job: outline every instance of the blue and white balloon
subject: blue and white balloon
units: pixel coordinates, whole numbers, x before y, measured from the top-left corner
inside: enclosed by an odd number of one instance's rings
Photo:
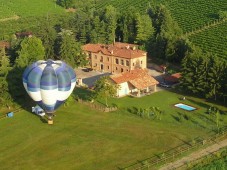
[[[44,61],[45,60],[40,60],[27,67],[23,74],[23,84],[27,92],[32,99],[37,102],[37,103],[46,113],[50,113],[51,114],[69,97],[73,90],[76,84],[76,75],[74,70],[69,66],[65,63],[59,60],[57,61],[50,60]]]

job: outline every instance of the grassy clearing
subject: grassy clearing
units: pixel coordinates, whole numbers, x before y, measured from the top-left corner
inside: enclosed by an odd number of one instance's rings
[[[116,100],[112,98],[111,103],[116,102],[120,108],[117,112],[107,113],[102,113],[91,109],[77,103],[73,103],[67,108],[62,106],[57,112],[54,118],[55,124],[51,127],[30,112],[24,111],[15,114],[14,118],[7,118],[0,120],[0,134],[1,138],[0,153],[0,163],[2,169],[81,169],[86,170],[115,169],[129,165],[135,162],[161,153],[169,149],[185,142],[199,136],[206,137],[215,123],[206,123],[197,116],[204,114],[205,108],[198,98],[193,101],[187,100],[187,103],[200,108],[198,111],[188,113],[200,124],[191,123],[185,120],[181,122],[176,121],[172,114],[176,116],[181,110],[173,107],[172,104],[179,102],[179,95],[171,92],[163,91],[140,99],[127,97]],[[147,107],[153,105],[165,110],[165,114],[161,120],[153,120],[143,119],[127,111],[127,107],[137,106],[140,107]],[[222,114],[223,121],[226,122],[224,116]],[[203,123],[208,127],[201,127]]]
[[[110,104],[115,105],[115,104],[121,109],[128,110],[128,112],[130,112],[135,115],[134,111],[133,113],[134,108],[141,108],[146,109],[150,107],[159,107],[164,113],[162,117],[162,121],[165,122],[177,124],[185,124],[186,126],[190,126],[192,127],[197,126],[207,130],[211,130],[216,127],[214,126],[216,125],[214,120],[215,120],[211,115],[207,114],[207,111],[211,105],[219,108],[221,110],[222,114],[221,120],[221,124],[224,125],[227,120],[225,115],[227,112],[227,108],[207,102],[204,100],[199,99],[194,97],[186,96],[186,100],[184,101],[180,100],[181,97],[182,99],[182,95],[174,92],[168,91],[161,91],[148,96],[144,96],[146,97],[140,98],[126,97],[118,99],[110,99],[109,102]],[[199,109],[192,112],[185,111],[181,109],[174,107],[173,105],[182,102],[189,105],[195,107]],[[100,100],[100,103],[104,103],[104,101]]]
[[[55,1],[49,0],[11,0],[7,1],[3,0],[0,0],[0,9],[2,16],[1,14],[1,19],[3,18],[7,18],[12,16],[15,15],[22,17],[39,16],[47,15],[49,12],[50,14],[57,13],[61,13],[65,10],[57,5],[56,5]]]
[[[1,38],[9,38],[9,34],[10,36],[16,32],[23,31],[31,31],[39,26],[43,21],[44,20],[48,18],[50,22],[54,22],[55,18],[58,18],[66,14],[65,10],[61,7],[57,5],[56,5],[55,1],[49,0],[11,0],[7,1],[3,0],[0,0],[0,29],[1,35],[0,33]]]

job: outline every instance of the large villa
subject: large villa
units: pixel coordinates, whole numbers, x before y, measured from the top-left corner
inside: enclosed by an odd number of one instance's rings
[[[108,45],[102,44],[87,44],[82,47],[83,51],[87,54],[89,61],[90,67],[95,70],[103,72],[109,72],[113,74],[120,73],[129,72],[132,70],[140,68],[142,69],[147,68],[147,52],[138,49],[138,46],[134,44],[116,42],[116,43]]]
[[[139,97],[148,94],[153,91],[154,93],[156,90],[156,85],[159,83],[148,73],[147,66],[147,52],[138,49],[138,45],[125,43],[116,42],[116,43],[108,45],[102,44],[87,44],[82,47],[83,50],[86,54],[88,58],[90,67],[94,70],[102,72],[107,72],[112,74],[110,77],[113,83],[118,85],[117,96],[120,97],[127,95],[131,95]]]

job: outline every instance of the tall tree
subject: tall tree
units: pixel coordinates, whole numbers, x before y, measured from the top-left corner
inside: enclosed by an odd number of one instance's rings
[[[121,41],[129,43],[134,43],[136,36],[136,15],[137,11],[135,7],[129,6],[128,10],[124,11],[121,12],[119,17],[117,31],[117,35],[118,41]]]
[[[72,7],[73,5],[73,0],[59,0],[55,1],[58,2],[56,3],[67,9],[68,8]]]
[[[179,39],[173,40],[169,40],[168,45],[167,43],[166,56],[167,60],[171,62],[177,63],[181,63],[182,59],[188,54],[186,53],[192,52],[193,45],[192,44],[188,39],[181,38]]]
[[[103,20],[105,22],[106,28],[106,42],[107,44],[112,43],[113,43],[114,40],[115,42],[115,33],[117,25],[117,12],[115,8],[112,6],[110,5],[106,7],[104,11]]]
[[[206,97],[209,98],[214,98],[214,100],[217,100],[217,95],[220,94],[221,94],[222,79],[224,75],[225,68],[224,67],[224,62],[220,59],[214,56],[210,55],[209,58],[210,58],[209,69],[207,75],[207,79],[206,83],[207,89]]]
[[[82,52],[80,44],[76,41],[71,30],[65,30],[63,28],[59,34],[60,36],[60,49],[59,54],[60,54],[59,58],[69,64],[73,67],[75,67],[82,66],[86,64],[86,57]]]
[[[155,37],[153,40],[152,51],[154,51],[156,56],[165,59],[167,59],[169,54],[173,55],[173,53],[168,53],[168,47],[173,48],[175,42],[182,33],[182,31],[179,27],[177,23],[177,22],[174,21],[169,11],[165,6],[161,4],[162,5],[157,6],[151,15],[153,20],[153,25],[155,28]]]
[[[224,103],[226,103],[227,91],[227,63],[225,60],[223,63],[224,67],[223,76],[221,80],[221,94],[220,95],[223,99]]]
[[[23,68],[34,62],[38,60],[43,60],[45,55],[45,50],[42,44],[42,41],[38,38],[34,36],[32,37],[23,39],[23,40],[20,45],[20,48],[18,52],[18,58],[16,59],[16,63],[15,63],[17,67],[19,67]]]
[[[101,97],[105,98],[105,103],[108,108],[108,99],[109,97],[113,97],[116,96],[117,90],[117,86],[110,82],[109,78],[105,76],[103,77],[102,77],[98,80],[96,82],[94,88],[96,97]]]
[[[10,61],[8,56],[6,56],[5,49],[6,48],[2,48],[1,50],[0,48],[0,90],[1,88],[0,93],[0,105],[8,105],[9,107],[9,102],[11,101],[11,97],[10,97],[8,85],[7,78],[8,73],[11,68],[10,67]]]
[[[136,30],[137,28],[136,33],[137,33],[136,38],[137,43],[139,43],[141,45],[145,45],[145,44],[148,40],[152,38],[154,32],[154,28],[153,28],[151,19],[150,19],[149,15],[140,15],[138,12],[136,15]]]
[[[57,35],[56,31],[51,25],[49,20],[46,20],[39,28],[38,37],[41,38],[43,45],[45,49],[45,59],[49,59],[50,58],[54,59],[54,46]]]
[[[183,87],[183,89],[187,89],[188,91],[193,93],[195,94],[199,94],[204,96],[206,92],[206,82],[208,66],[209,62],[209,58],[205,58],[203,53],[202,52],[199,48],[194,47],[194,48],[193,52],[188,53],[186,57],[183,59],[182,64],[182,73],[181,84]]]

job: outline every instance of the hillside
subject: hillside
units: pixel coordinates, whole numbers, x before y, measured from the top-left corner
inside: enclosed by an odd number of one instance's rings
[[[63,8],[62,8],[55,4],[55,2],[50,0],[11,0],[7,1],[3,0],[0,0],[0,6],[1,12],[0,19],[3,19],[11,17],[16,15],[20,17],[21,18],[33,16],[41,16],[46,15],[49,13],[51,14],[56,13],[60,13],[64,11]]]
[[[188,32],[197,29],[202,26],[203,26],[209,22],[211,22],[218,19],[218,12],[221,10],[227,10],[227,1],[225,0],[217,0],[219,1],[213,0],[174,0],[168,1],[166,0],[168,9],[170,10],[173,17],[178,23],[181,28],[182,28],[184,32]]]
[[[196,45],[200,47],[204,50],[211,53],[215,52],[217,55],[217,56],[222,58],[227,59],[227,49],[226,51],[227,43],[227,23],[226,21],[222,23],[210,28],[204,30],[191,36],[189,36],[189,39]]]
[[[227,58],[226,43],[226,36],[222,35],[227,35],[226,22],[221,24],[217,24],[215,27],[211,27],[203,30],[203,27],[215,23],[213,22],[218,22],[218,11],[227,11],[227,1],[225,0],[165,0],[136,0],[132,1],[124,0],[113,0],[109,1],[103,0],[99,0],[96,5],[97,9],[104,7],[108,5],[112,5],[120,10],[127,10],[128,6],[133,6],[141,12],[146,14],[147,9],[152,5],[160,3],[165,4],[170,11],[174,19],[185,33],[190,33],[198,30],[202,30],[188,38],[196,45],[203,49],[202,50],[213,53],[222,58]]]
[[[2,38],[10,34],[12,34],[18,31],[29,29],[36,27],[43,19],[55,17],[58,15],[65,14],[65,10],[61,7],[57,5],[54,1],[50,0],[11,0],[7,1],[3,0],[0,0],[0,33],[1,31],[0,38]]]

